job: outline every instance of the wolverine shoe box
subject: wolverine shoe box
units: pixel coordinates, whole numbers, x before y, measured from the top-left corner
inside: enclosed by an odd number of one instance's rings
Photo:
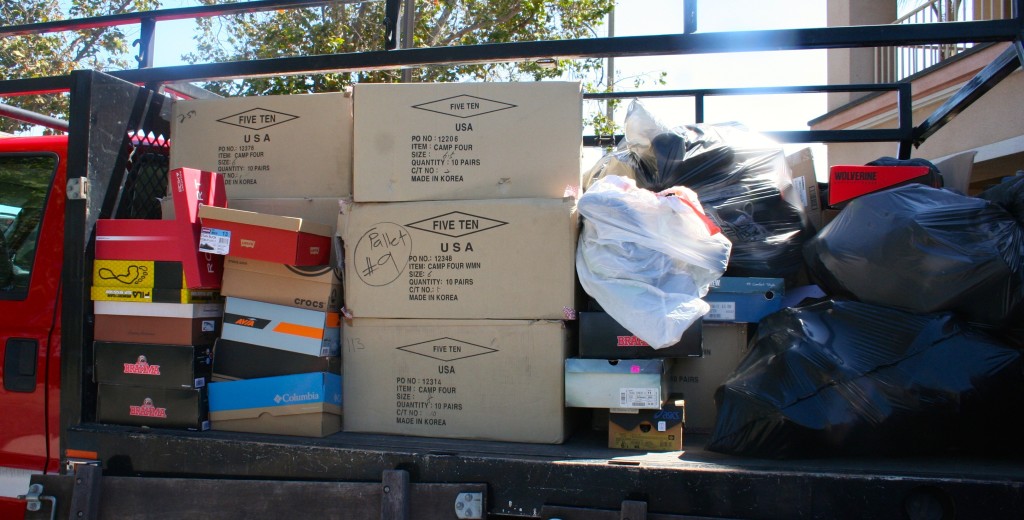
[[[337,355],[339,351],[340,329],[339,313],[303,309],[232,297],[226,299],[222,335],[223,339],[247,343],[315,356],[330,356]]]
[[[202,232],[199,242],[199,250],[217,255],[231,255],[243,258],[293,265],[311,266],[328,264],[330,260],[330,244],[333,237],[331,227],[297,218],[209,206],[200,206],[199,213],[202,223]]]
[[[941,177],[935,174],[926,166],[867,166],[837,165],[831,167],[829,173],[829,205],[835,207],[855,198],[866,194],[909,183],[919,183],[935,187],[941,187]]]
[[[605,312],[588,311],[579,313],[579,354],[579,358],[614,359],[639,359],[693,357],[699,357],[702,353],[702,322],[698,320],[685,330],[679,342],[674,345],[661,349],[655,349],[631,333]]]
[[[99,219],[96,224],[96,244],[95,259],[100,260],[144,260],[178,262],[182,264],[187,288],[215,289],[220,287],[222,272],[222,258],[198,251],[200,232],[198,209],[200,204],[223,207],[226,203],[223,187],[223,178],[217,174],[188,168],[171,170],[169,174],[171,197],[175,210],[176,218],[172,220],[118,219]]]
[[[356,317],[398,318],[511,319],[566,319],[578,308],[575,275],[575,253],[577,230],[573,198],[557,199],[523,199],[354,204],[344,205],[337,227],[345,246],[345,307]]]
[[[226,296],[235,297],[294,307],[324,311],[335,311],[341,308],[341,274],[331,266],[294,266],[229,256],[225,260],[224,278],[221,291]]]
[[[94,381],[98,383],[168,388],[199,388],[205,386],[211,376],[212,347],[109,342],[95,341],[94,346]]]
[[[95,319],[94,339],[104,341],[182,345],[210,345],[220,334],[224,303],[182,304],[124,302],[95,301],[94,306]]]
[[[671,366],[672,359],[650,359],[616,360],[570,358],[565,361],[565,407],[621,409],[660,409],[668,397],[668,371]]]
[[[782,309],[785,288],[783,278],[733,277],[722,277],[712,283],[707,294],[703,299],[710,305],[711,309],[703,318],[706,322],[736,322],[757,323],[764,317]]]
[[[717,409],[714,402],[714,394],[717,389],[732,373],[746,354],[749,324],[744,323],[705,323],[703,328],[704,342],[704,357],[675,360],[669,376],[669,388],[671,392],[681,394],[686,402],[686,429],[692,433],[709,433],[714,427]]]
[[[337,356],[328,356],[324,357],[297,353],[284,350],[228,340],[222,338],[217,340],[214,346],[213,367],[213,381],[220,381],[259,378],[313,372],[326,372],[341,374],[341,358]]]
[[[190,167],[219,172],[225,175],[228,198],[313,197],[350,197],[352,186],[352,97],[346,93],[324,93],[318,94],[244,97],[202,100],[175,100],[172,111],[170,167]]]
[[[356,318],[345,322],[344,381],[346,431],[383,433],[435,437],[539,443],[562,443],[568,433],[566,410],[564,406],[562,365],[572,346],[570,336],[562,321],[368,319]]]
[[[685,402],[679,395],[671,397],[660,410],[637,410],[631,413],[610,413],[608,425],[608,447],[613,448],[649,451],[682,451],[685,419]]]
[[[524,82],[520,83],[375,84],[359,83],[354,88],[354,109],[355,129],[353,197],[356,202],[386,202],[420,200],[520,198],[561,198],[568,190],[579,191],[582,147],[582,106],[581,85],[577,82]]]
[[[97,420],[103,423],[191,430],[209,430],[207,387],[192,389],[174,389],[126,385],[98,384],[97,389]]]
[[[309,373],[293,375],[214,383],[209,386],[211,429],[218,430],[316,437],[324,437],[340,430],[342,417],[342,381],[339,375],[328,373]]]

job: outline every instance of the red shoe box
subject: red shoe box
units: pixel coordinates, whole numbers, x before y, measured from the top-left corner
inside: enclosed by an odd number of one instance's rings
[[[281,216],[203,205],[199,210],[202,226],[202,234],[199,245],[199,250],[219,255],[229,255],[256,260],[296,266],[308,266],[327,265],[330,260],[330,250],[333,231],[330,226],[293,217]]]
[[[913,182],[930,185],[934,185],[928,166],[868,166],[838,165],[830,167],[829,184],[829,205],[833,207],[863,195],[873,192],[903,184]]]
[[[186,288],[220,288],[223,269],[223,257],[198,251],[200,228],[198,209],[200,204],[222,207],[226,205],[223,178],[220,174],[187,168],[171,170],[171,195],[177,217],[173,220],[114,219],[101,219],[97,221],[96,259],[107,260],[136,260],[173,261],[183,263]]]

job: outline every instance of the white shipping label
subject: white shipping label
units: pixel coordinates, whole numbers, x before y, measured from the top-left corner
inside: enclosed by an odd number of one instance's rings
[[[625,408],[642,408],[657,407],[661,405],[660,392],[660,388],[620,388],[619,393],[619,406]]]
[[[708,302],[710,306],[710,311],[704,317],[705,320],[714,321],[731,321],[736,319],[736,302]]]
[[[662,432],[666,431],[667,430],[667,426],[666,421],[658,421],[657,424],[657,431]]]
[[[799,196],[804,207],[808,207],[807,186],[804,177],[794,177],[792,180],[793,185]]]
[[[221,255],[229,255],[231,231],[212,228],[203,227],[201,233],[199,244],[199,251]]]

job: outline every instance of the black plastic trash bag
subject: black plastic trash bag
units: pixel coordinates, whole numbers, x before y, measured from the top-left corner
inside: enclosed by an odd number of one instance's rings
[[[1024,317],[1024,228],[1000,206],[978,198],[916,184],[893,188],[854,199],[836,218],[805,244],[804,257],[811,275],[829,295],[921,313],[954,311],[976,324],[999,328],[1010,325]]]
[[[676,186],[683,186],[695,191],[704,210],[733,244],[727,276],[787,277],[801,269],[801,246],[809,234],[809,227],[799,195],[794,189],[783,148],[767,138],[736,123],[687,125],[671,128],[661,123],[637,101],[632,101],[626,118],[624,138],[616,150],[599,160],[585,177],[584,188],[601,178],[614,174],[634,179],[638,187],[657,192]]]
[[[708,448],[719,452],[771,458],[882,454],[917,454],[944,451],[1019,451],[1020,412],[1024,397],[1024,367],[1020,353],[961,323],[951,313],[917,315],[857,302],[827,301],[806,307],[785,309],[761,320],[749,353],[716,393],[717,421]]]

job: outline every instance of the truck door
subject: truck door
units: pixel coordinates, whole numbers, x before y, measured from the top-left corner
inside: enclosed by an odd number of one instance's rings
[[[67,137],[36,137],[32,138],[0,138],[0,515],[8,519],[17,503],[11,498],[26,492],[30,474],[57,470],[59,391],[59,296],[63,250],[64,170]]]

